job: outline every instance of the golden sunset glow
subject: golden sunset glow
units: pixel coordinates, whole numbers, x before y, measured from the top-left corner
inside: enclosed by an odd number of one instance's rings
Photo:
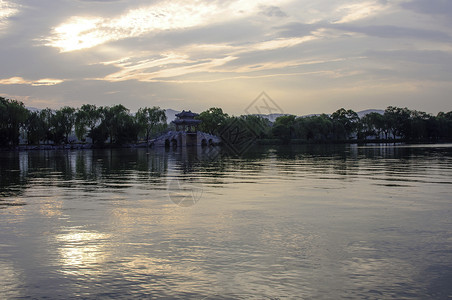
[[[218,104],[225,103],[228,113],[242,114],[244,101],[250,101],[263,90],[278,97],[282,107],[298,114],[326,112],[345,106],[358,110],[393,105],[405,106],[434,113],[441,110],[448,110],[449,96],[452,92],[452,67],[451,28],[448,2],[437,0],[428,3],[421,0],[345,0],[323,1],[295,0],[239,0],[217,1],[198,0],[154,1],[75,1],[61,3],[57,11],[48,4],[37,2],[24,4],[9,0],[0,0],[0,39],[4,39],[2,45],[0,84],[4,97],[26,99],[28,105],[59,107],[70,104],[78,107],[86,102],[104,106],[129,100],[131,111],[152,104],[165,108],[182,109],[189,103],[194,111],[203,111],[213,104],[211,98],[217,98]],[[410,87],[423,87],[417,93]],[[434,99],[436,104],[428,103],[424,99]],[[399,86],[400,90],[394,94],[394,86]]]
[[[75,228],[67,233],[59,235],[56,237],[59,244],[61,244],[58,250],[59,250],[60,258],[62,265],[64,265],[63,272],[71,274],[83,274],[83,269],[76,271],[74,269],[83,265],[85,270],[88,266],[92,266],[101,262],[106,259],[103,245],[101,245],[101,241],[109,238],[108,235],[95,232],[91,232],[80,230]]]
[[[66,23],[54,29],[54,33],[56,37],[49,45],[59,48],[63,51],[70,51],[93,47],[109,40],[109,37],[101,34],[97,29],[102,23],[102,19],[98,18],[89,19],[76,17],[71,19]]]
[[[337,9],[338,13],[343,16],[337,21],[334,23],[344,23],[353,22],[365,18],[369,17],[376,14],[381,10],[385,9],[385,5],[383,5],[377,1],[372,1],[368,2],[356,3],[350,4],[346,4],[341,6]]]
[[[213,3],[197,1],[178,1],[167,3],[161,3],[150,6],[130,10],[125,14],[113,19],[76,17],[72,18],[66,22],[54,28],[53,34],[48,40],[46,45],[58,48],[63,52],[67,52],[95,47],[106,42],[118,40],[129,37],[136,37],[148,33],[156,31],[171,30],[189,28],[202,24],[218,22],[227,19],[244,16],[255,11],[264,1],[257,2],[253,1],[234,1],[229,5],[220,5]]]
[[[27,80],[21,77],[12,77],[10,78],[4,79],[0,79],[0,84],[3,85],[7,85],[18,84],[22,85],[41,86],[50,86],[59,84],[63,82],[63,80],[59,79],[52,79],[48,78],[36,80],[35,81],[29,80]]]
[[[12,17],[13,16],[18,13],[19,9],[18,10],[18,5],[13,2],[4,0],[0,0],[0,30],[4,29],[6,27],[8,18]]]
[[[450,194],[452,181],[452,0],[0,0],[0,299],[440,299],[452,298],[452,227]]]

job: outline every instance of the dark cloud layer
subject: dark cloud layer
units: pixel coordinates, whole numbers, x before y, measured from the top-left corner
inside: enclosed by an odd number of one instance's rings
[[[87,102],[103,105],[125,102],[131,109],[152,104],[181,110],[188,102],[196,110],[225,105],[224,110],[239,114],[244,100],[253,99],[263,90],[280,99],[280,104],[296,112],[310,113],[334,110],[339,100],[355,105],[360,102],[363,108],[376,107],[374,92],[405,105],[419,94],[433,96],[428,106],[417,100],[415,109],[451,110],[449,96],[452,91],[452,31],[450,26],[452,18],[452,0],[405,1],[400,4],[385,0],[365,1],[309,1],[305,0],[267,1],[199,1],[192,7],[186,6],[191,1],[98,0],[56,1],[52,0],[17,0],[17,11],[0,20],[4,30],[0,32],[0,94],[12,97],[21,97],[33,105],[57,106]],[[57,33],[68,24],[72,26],[59,48],[49,42],[60,38]],[[87,46],[78,50],[63,47],[65,43],[85,42]],[[33,86],[34,82],[48,79],[55,84],[47,86]],[[99,20],[93,28],[88,26],[94,17]],[[160,13],[159,17],[153,17],[155,11]],[[185,24],[180,26],[172,19]],[[201,11],[213,9],[206,14]],[[85,25],[87,29],[78,32]]]
[[[282,18],[283,17],[287,17],[288,15],[278,7],[276,6],[263,6],[260,13],[266,16],[271,17],[278,17]]]
[[[421,0],[413,0],[409,2],[402,3],[402,7],[424,14],[445,15],[452,15],[452,1],[448,0],[427,0],[429,1]]]
[[[373,36],[381,38],[402,39],[417,39],[437,41],[441,42],[452,43],[452,36],[448,33],[441,31],[435,30],[431,30],[419,28],[412,28],[405,27],[386,25],[358,26],[354,25],[337,25],[333,27],[341,30],[365,34],[369,36]]]
[[[287,24],[277,27],[274,29],[278,30],[280,36],[285,37],[293,37],[304,36],[309,35],[312,31],[321,27],[322,27],[322,24],[307,24],[298,22],[291,22]]]

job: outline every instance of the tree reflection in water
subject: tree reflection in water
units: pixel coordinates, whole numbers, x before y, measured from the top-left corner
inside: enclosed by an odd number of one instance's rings
[[[189,177],[196,177],[206,184],[219,184],[234,171],[247,176],[258,175],[262,170],[264,165],[274,161],[274,167],[283,175],[289,175],[303,170],[320,177],[324,175],[350,180],[356,177],[362,167],[371,163],[376,165],[374,176],[383,173],[390,177],[407,176],[412,172],[421,173],[430,160],[441,160],[446,150],[450,155],[450,150],[441,149],[441,154],[437,155],[438,147],[428,147],[381,145],[364,146],[335,144],[329,145],[265,146],[254,147],[239,157],[218,147],[210,148],[179,148],[174,150],[156,149],[119,149],[58,151],[0,152],[0,187],[1,205],[14,205],[14,202],[4,202],[7,198],[22,195],[29,186],[29,181],[44,180],[50,185],[57,184],[66,187],[77,187],[90,191],[98,187],[106,187],[114,189],[125,189],[137,182],[145,183],[150,185],[167,184],[167,178],[170,168],[172,176]],[[413,156],[421,158],[425,163],[412,160]]]

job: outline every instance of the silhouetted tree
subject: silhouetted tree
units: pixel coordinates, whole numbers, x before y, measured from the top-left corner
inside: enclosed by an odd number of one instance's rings
[[[40,127],[41,125],[40,131],[44,133],[41,139],[43,142],[47,143],[51,141],[55,142],[54,134],[54,130],[52,122],[54,112],[51,109],[47,108],[42,110],[39,113],[40,123]]]
[[[166,128],[166,116],[165,111],[155,106],[151,108],[146,107],[139,109],[136,115],[136,117],[140,133],[144,135],[147,142],[149,141],[151,134],[156,132],[161,131]]]
[[[6,99],[0,96],[0,145],[7,146],[5,145],[10,145],[14,146],[19,144],[20,133],[20,129],[24,126],[28,117],[29,111],[25,107],[23,103],[16,100]]]
[[[283,116],[277,117],[273,125],[272,129],[272,133],[275,137],[279,138],[284,144],[290,143],[288,142],[294,137],[295,127],[295,122],[296,116],[292,115],[287,115]]]
[[[199,130],[212,134],[218,134],[220,129],[224,126],[226,122],[229,117],[228,114],[224,113],[222,109],[214,107],[200,113],[196,118],[197,119],[203,121],[199,126]]]
[[[410,111],[409,128],[406,133],[406,137],[412,140],[420,140],[429,139],[429,132],[428,134],[429,126],[429,121],[432,116],[424,112],[413,110],[414,111]]]
[[[384,121],[386,125],[392,134],[393,138],[399,137],[403,138],[407,137],[409,133],[410,124],[410,119],[411,111],[407,108],[402,108],[390,106],[385,109],[384,115]]]
[[[94,132],[96,127],[100,125],[101,121],[102,113],[102,109],[98,108],[94,105],[90,104],[86,104],[81,106],[82,107],[76,111],[75,116],[75,131],[77,136],[79,140],[84,140],[85,136],[91,137],[93,143],[98,142],[102,142],[107,138],[99,138],[103,134],[97,135],[100,132]]]
[[[118,144],[122,144],[132,142],[136,142],[139,128],[134,118],[129,114],[129,109],[120,104],[110,107],[102,107],[102,114],[103,118],[100,127],[102,130],[106,130],[110,143]]]
[[[75,109],[71,107],[65,106],[55,112],[54,117],[54,121],[56,129],[55,129],[58,133],[58,138],[62,133],[64,137],[64,142],[67,143],[69,142],[69,136],[71,133],[73,129],[75,121],[76,116],[75,115]]]
[[[295,131],[297,138],[305,140],[326,140],[332,135],[332,131],[333,125],[331,118],[325,114],[316,115],[304,117],[300,117],[296,118],[295,123]]]
[[[361,124],[363,137],[365,138],[368,136],[373,136],[377,138],[380,138],[382,133],[385,129],[384,118],[382,114],[376,112],[372,112],[363,116],[360,121]]]
[[[452,111],[446,113],[442,112],[438,113],[437,118],[436,116],[437,128],[437,135],[439,139],[452,139]]]
[[[355,111],[341,108],[329,116],[325,114],[302,117],[288,115],[277,118],[273,124],[268,120],[260,116],[254,115],[245,115],[238,117],[230,117],[220,108],[213,107],[201,113],[197,118],[202,121],[200,130],[213,134],[220,134],[230,127],[239,130],[243,129],[248,130],[249,138],[278,138],[284,143],[288,143],[294,138],[310,141],[326,140],[330,139],[345,140],[353,138],[356,133],[359,139],[369,136],[381,137],[383,132],[386,138],[401,138],[411,140],[452,140],[452,112],[441,112],[436,116],[420,111],[388,106],[383,115],[375,112],[369,113],[360,119]],[[0,96],[0,146],[12,146],[18,144],[21,132],[25,133],[28,144],[35,144],[52,142],[56,144],[67,142],[75,124],[75,133],[81,141],[87,136],[92,138],[93,143],[103,143],[107,140],[113,144],[120,144],[136,142],[139,134],[149,140],[150,136],[163,130],[166,126],[166,120],[165,111],[157,107],[147,108],[140,108],[135,116],[131,115],[129,109],[120,104],[110,107],[99,107],[89,104],[82,105],[78,110],[67,106],[54,111],[48,108],[35,112],[27,110],[22,102],[6,99]]]
[[[331,117],[333,123],[334,133],[336,139],[349,139],[353,133],[357,133],[358,128],[359,124],[359,117],[356,112],[350,109],[348,110],[341,108],[332,114]]]
[[[39,144],[40,140],[45,136],[45,132],[43,131],[43,127],[41,123],[42,121],[39,116],[39,112],[30,112],[25,123],[25,130],[28,144]]]
[[[267,138],[270,136],[271,132],[271,123],[269,120],[257,115],[244,115],[239,118],[243,121],[243,126],[246,126],[247,129],[252,131],[252,133],[256,135],[257,138]]]

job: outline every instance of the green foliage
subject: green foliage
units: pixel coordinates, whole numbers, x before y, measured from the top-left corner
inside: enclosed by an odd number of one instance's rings
[[[295,129],[295,124],[296,116],[292,115],[284,115],[286,116],[281,116],[276,119],[273,125],[272,129],[272,133],[274,137],[281,139],[281,141],[285,144],[289,143],[290,140],[294,137]]]
[[[97,126],[100,125],[101,121],[102,112],[102,108],[98,108],[94,105],[89,104],[85,104],[80,107],[75,114],[75,132],[79,140],[84,140],[86,135],[92,139],[94,144],[97,141],[103,142],[106,138],[101,139],[102,134],[98,136],[98,132],[94,132]]]
[[[274,123],[260,116],[254,115],[245,115],[238,117],[231,117],[220,108],[213,107],[201,113],[197,118],[202,121],[199,130],[212,134],[218,134],[232,125],[239,123],[239,127],[231,126],[238,129],[246,127],[252,139],[256,137],[271,144],[276,139],[283,143],[302,143],[308,141],[318,141],[381,138],[403,139],[414,141],[425,141],[452,140],[452,112],[440,112],[436,117],[424,112],[391,106],[382,114],[372,112],[359,119],[356,112],[342,108],[329,115],[325,114],[302,117],[287,115],[277,118]],[[27,110],[22,102],[0,97],[0,146],[14,146],[19,144],[21,132],[29,144],[50,143],[58,144],[69,141],[69,136],[74,129],[77,136],[80,140],[90,137],[95,144],[107,143],[116,144],[134,143],[141,137],[147,140],[165,130],[167,126],[165,111],[157,107],[139,109],[136,115],[132,115],[128,109],[122,105],[116,105],[109,107],[99,107],[89,104],[82,105],[78,110],[66,106],[55,111],[47,108],[35,113]]]
[[[41,129],[43,129],[42,120],[41,120],[38,112],[30,112],[25,123],[25,127],[27,139],[28,144],[39,144],[40,141],[45,134],[45,132]]]
[[[381,133],[385,131],[385,124],[384,117],[383,115],[376,112],[372,112],[368,114],[367,114],[361,118],[361,120],[362,136],[365,138],[369,136],[380,137]]]
[[[104,130],[106,128],[107,136],[111,144],[123,144],[138,140],[137,139],[139,128],[134,118],[130,115],[129,110],[125,107],[121,104],[110,107],[102,107],[102,124],[100,125]]]
[[[410,114],[409,127],[406,134],[406,137],[412,140],[422,140],[427,139],[429,135],[428,131],[430,131],[429,128],[429,121],[432,117],[432,116],[424,112],[418,112],[420,111],[410,111]]]
[[[42,110],[39,113],[40,124],[41,128],[39,129],[43,132],[43,136],[39,139],[45,142],[52,141],[54,141],[53,132],[54,132],[52,124],[53,112],[51,109],[47,108]]]
[[[55,112],[53,121],[55,128],[56,136],[58,136],[58,142],[60,142],[60,136],[64,134],[64,142],[67,143],[69,142],[69,136],[74,126],[76,116],[75,115],[75,109],[71,107],[65,106]]]
[[[224,113],[222,109],[214,107],[200,113],[196,118],[197,119],[203,121],[199,126],[199,130],[207,133],[214,134],[218,134],[220,129],[225,125],[229,117],[228,114]]]
[[[442,112],[438,113],[437,117],[435,118],[436,124],[435,123],[436,126],[435,131],[438,138],[442,138],[443,139],[452,137],[452,111],[447,113]]]
[[[327,140],[330,135],[332,131],[333,125],[331,118],[326,114],[321,114],[323,115],[318,115],[297,118],[295,122],[295,131],[297,138],[308,141],[313,140]]]
[[[151,136],[159,132],[163,131],[166,127],[166,115],[164,110],[154,106],[155,107],[149,108],[147,107],[139,109],[136,115],[136,118],[140,134],[144,136],[147,142],[148,142]]]
[[[19,144],[20,130],[25,124],[28,117],[29,111],[25,107],[23,103],[15,100],[6,99],[0,96],[0,146],[6,146],[10,145],[14,146]]]
[[[384,119],[389,129],[392,134],[393,138],[398,137],[405,138],[408,136],[410,127],[409,120],[410,122],[411,111],[407,108],[402,108],[390,106],[385,109],[384,115]]]
[[[271,137],[271,123],[269,120],[257,115],[244,115],[239,118],[243,121],[244,126],[245,126],[255,134],[256,134],[258,138],[263,139]]]
[[[360,120],[356,112],[350,109],[348,110],[341,108],[332,114],[331,117],[332,123],[333,121],[334,135],[335,139],[346,140],[351,138],[352,134],[357,133],[359,126],[359,122]]]

